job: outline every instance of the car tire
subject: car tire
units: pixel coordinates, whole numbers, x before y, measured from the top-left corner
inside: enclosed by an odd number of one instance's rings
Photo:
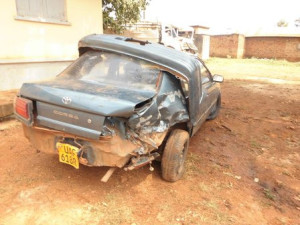
[[[218,97],[218,98],[209,115],[207,119],[207,120],[211,120],[215,119],[218,115],[221,107],[221,93]]]
[[[188,149],[189,143],[189,134],[186,130],[176,129],[171,132],[171,133],[167,141],[164,149],[162,158],[161,162],[162,176],[163,179],[170,182],[174,182],[178,180],[183,176],[184,172],[184,164],[186,157]]]

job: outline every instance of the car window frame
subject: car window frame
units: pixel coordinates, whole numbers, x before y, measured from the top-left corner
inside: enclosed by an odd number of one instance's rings
[[[97,76],[93,78],[91,71],[98,65],[100,61],[96,63],[92,66],[90,71],[82,73],[80,71],[84,66],[88,60],[88,57],[98,56],[96,55],[100,54],[106,55],[108,54],[112,56],[111,61],[112,58],[120,60],[119,64],[122,64],[116,67],[120,74],[120,69],[124,70],[124,66],[128,63],[130,63],[132,58],[134,65],[135,65],[136,60],[143,62],[152,66],[157,70],[157,74],[156,81],[152,83],[140,82],[137,81],[135,86],[132,80],[130,85],[126,87],[126,88],[146,91],[150,90],[157,91],[160,81],[161,83],[162,70],[155,64],[142,59],[137,58],[129,55],[111,52],[105,51],[89,50],[84,53],[64,70],[59,74],[58,73],[57,77],[77,80],[81,80],[87,82],[97,83],[101,83],[114,86],[120,88],[125,88],[124,86],[120,86],[121,82],[117,83],[118,82],[109,83],[109,80],[105,81],[106,80],[100,80]],[[124,71],[123,71],[121,76],[129,78],[135,77]],[[104,78],[108,75],[109,71],[102,74],[106,74]],[[139,85],[138,88],[136,85]],[[144,87],[145,89],[141,88]],[[71,71],[74,70],[76,71]],[[142,69],[142,65],[141,66]]]
[[[196,59],[199,61],[200,65],[200,79],[201,85],[204,85],[208,83],[213,81],[213,78],[211,73],[207,66],[205,65],[204,61],[199,58]],[[201,64],[207,71],[208,73],[208,79],[209,77],[208,81],[203,83],[202,80],[202,79]]]

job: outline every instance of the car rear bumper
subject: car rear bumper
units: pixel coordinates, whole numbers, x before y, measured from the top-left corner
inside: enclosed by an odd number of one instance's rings
[[[29,127],[23,124],[23,130],[26,137],[37,150],[48,153],[58,154],[56,147],[56,142],[65,142],[80,148],[79,160],[80,164],[83,164],[87,166],[105,166],[122,168],[129,162],[132,157],[137,157],[140,155],[147,154],[156,149],[155,146],[160,146],[164,139],[167,132],[161,133],[151,134],[151,137],[144,137],[151,139],[154,146],[151,146],[136,140],[129,139],[122,139],[119,135],[99,137],[101,138],[99,140],[89,139],[79,137],[59,131],[40,127]]]

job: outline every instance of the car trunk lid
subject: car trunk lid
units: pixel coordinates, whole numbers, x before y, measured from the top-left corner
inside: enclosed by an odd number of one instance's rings
[[[49,103],[67,108],[74,109],[86,112],[107,116],[129,117],[134,111],[136,105],[151,98],[156,94],[155,91],[151,91],[127,89],[126,87],[119,87],[87,81],[77,80],[55,79],[56,80],[38,83],[24,83],[20,91],[20,95],[38,101]]]
[[[96,83],[92,83],[87,81],[76,80],[54,79],[56,80],[38,83],[24,83],[20,91],[21,96],[35,101],[36,110],[37,114],[36,119],[37,124],[76,135],[94,139],[98,139],[102,132],[105,117],[110,116],[114,116],[127,118],[131,116],[134,112],[136,105],[151,98],[155,95],[155,91],[143,91],[133,90]]]

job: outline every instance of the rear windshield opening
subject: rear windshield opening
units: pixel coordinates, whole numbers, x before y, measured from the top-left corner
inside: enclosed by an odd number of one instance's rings
[[[155,65],[149,62],[139,59],[134,58],[129,56],[112,53],[95,51],[88,51],[73,63],[64,71],[58,77],[65,77],[99,83],[112,85],[124,88],[140,89],[147,90],[155,90],[160,72],[160,69]]]

